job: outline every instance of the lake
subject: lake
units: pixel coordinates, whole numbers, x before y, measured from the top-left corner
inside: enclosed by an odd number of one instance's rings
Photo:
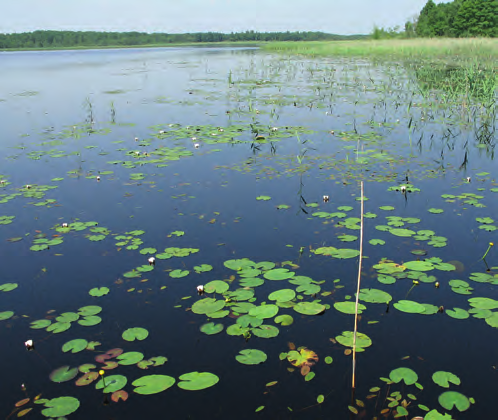
[[[134,419],[138,418],[213,419],[269,419],[390,418],[461,419],[492,418],[498,342],[498,256],[496,252],[498,191],[494,153],[496,141],[496,91],[486,95],[478,90],[494,76],[485,69],[466,79],[456,69],[416,63],[347,58],[312,58],[272,55],[255,48],[173,48],[0,53],[0,113],[2,121],[0,180],[0,329],[2,380],[1,418]],[[352,393],[352,354],[356,308],[357,322],[355,389]],[[363,236],[361,287],[357,309],[356,297],[361,232]],[[361,182],[364,190],[362,222]]]

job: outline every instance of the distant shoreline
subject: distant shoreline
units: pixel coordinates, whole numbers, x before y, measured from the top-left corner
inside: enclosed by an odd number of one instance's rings
[[[22,48],[6,48],[0,49],[0,52],[12,52],[35,51],[59,51],[88,50],[111,49],[126,49],[149,48],[183,47],[194,47],[192,46],[206,47],[210,46],[217,47],[224,47],[222,46],[231,47],[236,46],[257,47],[269,42],[266,41],[239,41],[235,42],[231,41],[227,41],[223,42],[205,42],[183,43],[146,44],[138,45],[114,45],[100,46],[96,45],[90,46],[78,46],[44,47]]]

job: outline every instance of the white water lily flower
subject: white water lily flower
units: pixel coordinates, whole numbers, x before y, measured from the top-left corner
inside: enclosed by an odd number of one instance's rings
[[[139,141],[139,138],[137,137],[134,138],[135,141]]]
[[[148,259],[149,265],[154,265],[155,263],[155,258],[153,257],[151,257]]]
[[[166,132],[164,130],[160,130],[159,133],[159,134],[163,134]]]
[[[204,292],[204,287],[203,285],[199,285],[198,287],[197,285],[197,290],[198,294],[203,294]]]
[[[27,189],[30,189],[31,187],[32,186],[28,184],[24,187]]]
[[[32,350],[34,349],[34,345],[33,340],[27,340],[24,344],[27,350]]]
[[[468,183],[469,182],[470,184],[471,180],[471,177],[467,177],[466,179]]]
[[[197,149],[201,146],[199,145],[201,144],[197,143],[193,145],[195,146],[194,147]]]
[[[403,185],[400,187],[400,191],[403,193],[405,193],[407,188],[405,187],[407,186]]]
[[[329,200],[329,196],[328,195],[324,195],[323,197],[323,201],[326,202],[330,201]]]
[[[65,228],[69,227],[68,226],[68,223],[62,223],[62,227]]]
[[[100,176],[98,176],[96,177],[97,181],[100,181],[101,177],[100,179]]]

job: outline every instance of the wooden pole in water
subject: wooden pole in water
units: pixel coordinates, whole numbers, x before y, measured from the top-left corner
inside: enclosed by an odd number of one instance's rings
[[[361,191],[361,211],[360,234],[360,246],[359,253],[360,251],[358,268],[357,287],[355,309],[354,334],[353,339],[353,348],[352,381],[352,385],[353,391],[355,388],[355,380],[356,358],[356,351],[357,331],[358,311],[359,299],[361,276],[362,263],[363,247],[363,237],[364,215],[364,184],[362,180],[360,185]]]

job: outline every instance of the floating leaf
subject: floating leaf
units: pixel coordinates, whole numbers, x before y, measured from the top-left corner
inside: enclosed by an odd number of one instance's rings
[[[357,332],[356,349],[357,352],[364,351],[364,348],[371,346],[372,342],[370,338],[365,334]],[[335,339],[342,345],[348,347],[353,347],[354,332],[348,331],[344,331],[340,336],[336,336]]]
[[[126,386],[127,382],[127,378],[122,375],[112,375],[102,379],[96,384],[95,389],[103,389],[103,393],[112,393],[120,390]],[[104,385],[104,380],[105,382],[105,388]]]
[[[143,360],[144,356],[143,353],[139,352],[125,352],[118,356],[117,357],[118,363],[121,365],[132,365],[137,363]]]
[[[54,382],[60,383],[68,381],[73,379],[77,376],[78,372],[78,368],[70,368],[70,366],[63,366],[61,367],[56,369],[50,373],[49,378]]]
[[[295,298],[296,294],[294,290],[290,289],[281,289],[270,294],[268,297],[269,300],[273,300],[279,302],[286,302],[291,300]]]
[[[280,324],[283,326],[288,326],[292,324],[294,320],[293,320],[292,316],[285,314],[284,315],[280,315],[275,318],[275,323]]]
[[[381,290],[375,289],[360,289],[359,299],[369,303],[389,303],[392,299],[391,295]]]
[[[250,365],[254,365],[262,363],[267,360],[267,355],[263,351],[255,349],[244,349],[239,352],[240,354],[235,357],[237,361],[243,364]]]
[[[266,304],[268,305],[263,305],[252,308],[249,311],[249,315],[261,319],[273,318],[278,312],[280,308],[276,305],[272,304]]]
[[[294,276],[296,274],[295,273],[283,268],[279,268],[277,269],[270,270],[266,272],[265,272],[263,276],[267,279],[270,280],[283,280],[288,279]]]
[[[98,288],[94,288],[89,291],[89,293],[91,296],[100,297],[105,295],[109,293],[110,289],[106,287],[102,287]]]
[[[62,347],[62,351],[65,352],[71,351],[73,353],[77,353],[86,349],[88,344],[88,341],[84,339],[75,339],[65,343]]]
[[[216,324],[212,322],[211,322],[204,324],[200,327],[200,331],[208,335],[212,335],[220,333],[224,328],[223,324]]]
[[[356,303],[354,302],[335,302],[334,304],[334,308],[343,313],[348,314],[355,314],[356,310]],[[366,306],[360,303],[358,305],[358,314],[361,314],[366,308]]]
[[[298,302],[293,308],[295,311],[301,314],[306,315],[317,315],[324,312],[325,310],[325,305],[320,304],[316,302]]]
[[[458,319],[465,319],[469,318],[470,315],[469,314],[466,310],[459,308],[453,308],[453,310],[446,310],[446,313],[453,318]]]
[[[98,372],[85,372],[83,376],[78,379],[75,383],[78,386],[84,386],[88,385],[96,380],[99,376]]]
[[[213,298],[205,298],[198,301],[193,304],[191,309],[193,313],[200,314],[208,314],[213,313],[219,311],[225,307],[225,300],[217,300]]]
[[[274,326],[262,324],[256,328],[253,329],[252,332],[255,336],[262,338],[273,338],[277,336],[278,336],[279,332],[278,328]]]
[[[13,290],[17,288],[18,286],[18,284],[16,283],[6,283],[1,285],[0,286],[0,292],[8,292]]]
[[[219,382],[218,376],[208,372],[191,372],[182,375],[179,377],[180,381],[177,386],[185,390],[190,390],[192,391],[205,389],[210,387],[214,385]]]
[[[41,411],[44,416],[53,418],[62,417],[66,416],[74,412],[79,408],[80,404],[78,399],[73,397],[63,396],[65,397],[60,397],[49,400],[44,404],[47,408]]]
[[[176,381],[175,378],[165,375],[147,375],[149,376],[144,376],[132,382],[132,385],[135,386],[134,392],[140,394],[145,395],[149,395],[158,393],[164,391],[174,385]]]
[[[408,313],[421,313],[425,311],[425,307],[423,305],[413,301],[405,300],[401,300],[398,302],[394,303],[394,307],[400,311]]]
[[[389,377],[393,382],[398,383],[403,380],[404,381],[406,385],[412,385],[416,383],[418,379],[418,375],[412,370],[408,368],[398,368],[391,371]]]
[[[130,328],[124,331],[122,335],[122,338],[127,341],[132,341],[137,340],[141,341],[148,337],[149,332],[145,329],[140,327],[136,327],[134,328]]]
[[[461,412],[467,410],[470,406],[470,402],[468,398],[464,395],[458,392],[452,391],[447,391],[439,396],[438,400],[441,406],[447,410],[452,410],[454,406],[456,408]]]
[[[92,315],[94,316],[87,316],[83,317],[83,319],[78,320],[78,324],[85,326],[93,326],[98,324],[103,320],[98,316]]]
[[[207,293],[217,293],[221,294],[225,292],[229,289],[229,284],[223,281],[219,280],[214,280],[204,285],[204,291]]]
[[[117,402],[121,399],[121,400],[125,401],[127,400],[129,396],[127,392],[123,390],[119,390],[114,392],[111,397],[112,401]]]
[[[175,278],[181,278],[186,276],[190,273],[188,272],[190,271],[186,270],[177,269],[172,271],[169,274],[170,277]]]
[[[449,384],[450,382],[456,385],[460,385],[461,381],[460,380],[457,376],[452,373],[443,371],[436,371],[432,376],[433,381],[440,386],[445,388],[449,388]]]

